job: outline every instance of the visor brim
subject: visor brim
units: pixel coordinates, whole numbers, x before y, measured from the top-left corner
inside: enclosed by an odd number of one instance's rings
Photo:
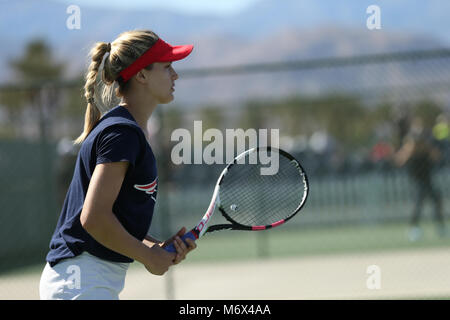
[[[177,46],[172,46],[171,50],[170,50],[161,56],[158,60],[162,62],[176,61],[181,60],[185,58],[191,53],[193,49],[193,45],[179,45]]]

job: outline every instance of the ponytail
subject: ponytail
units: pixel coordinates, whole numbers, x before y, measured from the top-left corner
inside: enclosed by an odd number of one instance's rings
[[[85,115],[84,129],[80,136],[73,142],[76,144],[81,144],[92,130],[96,124],[100,119],[101,113],[95,102],[95,90],[96,82],[99,70],[103,60],[104,55],[110,50],[110,46],[108,43],[100,42],[91,50],[90,54],[92,57],[92,61],[89,67],[88,71],[86,75],[86,82],[84,88],[85,93],[84,95],[87,101],[87,107]]]

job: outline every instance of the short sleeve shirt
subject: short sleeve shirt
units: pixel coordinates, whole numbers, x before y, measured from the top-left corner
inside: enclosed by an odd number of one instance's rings
[[[129,165],[119,193],[113,205],[113,213],[128,232],[142,242],[150,227],[157,196],[157,170],[155,157],[145,135],[127,109],[122,106],[117,106],[103,116],[82,144],[77,158],[73,178],[67,193],[58,222],[50,243],[50,250],[46,258],[51,267],[63,259],[76,256],[86,251],[93,255],[106,260],[116,262],[132,262],[133,260],[105,247],[88,234],[81,225],[80,217],[91,177],[97,164],[127,161]]]

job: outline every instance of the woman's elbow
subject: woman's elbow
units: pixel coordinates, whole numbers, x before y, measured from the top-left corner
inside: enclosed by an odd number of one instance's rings
[[[88,213],[84,211],[83,210],[80,216],[80,223],[84,230],[91,234],[95,229],[95,226],[99,223],[96,223],[94,217]]]

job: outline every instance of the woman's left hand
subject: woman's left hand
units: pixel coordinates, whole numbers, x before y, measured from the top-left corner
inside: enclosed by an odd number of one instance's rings
[[[185,243],[181,238],[185,233],[187,228],[183,227],[172,237],[162,243],[163,248],[172,243],[173,243],[177,253],[173,263],[176,264],[180,263],[181,261],[185,259],[186,255],[197,247],[195,241],[189,238],[186,238]]]

